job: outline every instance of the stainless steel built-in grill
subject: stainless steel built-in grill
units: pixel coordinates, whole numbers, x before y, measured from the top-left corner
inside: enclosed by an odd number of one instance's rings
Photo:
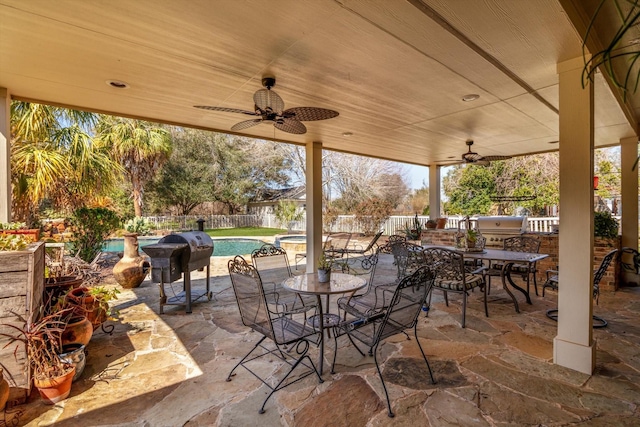
[[[163,314],[163,307],[168,304],[177,305],[186,305],[186,313],[191,313],[191,303],[204,298],[211,299],[210,284],[210,258],[213,252],[213,241],[207,234],[201,231],[187,232],[167,235],[154,244],[142,247],[143,251],[148,254],[151,260],[151,274],[152,282],[160,284],[160,314]],[[206,291],[191,291],[190,271],[206,268]],[[165,291],[165,283],[169,284],[181,278],[183,276],[183,291],[168,297]]]
[[[502,247],[504,238],[507,237],[520,235],[527,231],[527,217],[505,216],[486,216],[484,217],[478,217],[476,221],[477,227],[486,239],[486,246],[493,247]]]

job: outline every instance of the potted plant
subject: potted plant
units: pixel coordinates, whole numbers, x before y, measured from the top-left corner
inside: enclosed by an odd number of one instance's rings
[[[412,226],[406,225],[404,232],[408,240],[420,240],[422,231],[422,226],[416,213],[415,215]]]
[[[318,280],[322,283],[330,281],[330,275],[333,262],[330,258],[326,257],[326,256],[323,252],[318,259],[317,268]]]
[[[120,291],[116,288],[108,288],[100,286],[90,288],[85,286],[72,289],[64,296],[65,304],[70,307],[74,306],[85,313],[89,321],[92,323],[94,331],[113,315],[114,313],[110,306],[109,302],[116,299]]]
[[[44,401],[49,404],[54,404],[64,399],[69,395],[72,381],[76,367],[61,360],[58,356],[62,349],[61,336],[66,326],[66,318],[71,310],[63,310],[39,318],[36,322],[31,319],[25,320],[22,316],[16,315],[20,321],[24,322],[20,327],[10,323],[4,325],[6,330],[11,330],[15,333],[0,333],[4,337],[9,338],[8,346],[14,344],[26,346],[29,365],[33,373],[34,384]],[[19,352],[17,346],[15,352]]]
[[[433,219],[428,219],[426,223],[426,228],[429,229],[436,229],[437,225],[437,221]]]

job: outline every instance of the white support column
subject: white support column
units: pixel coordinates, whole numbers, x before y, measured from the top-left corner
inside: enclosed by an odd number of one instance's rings
[[[306,146],[306,229],[307,273],[313,273],[316,269],[316,261],[322,252],[322,234],[323,230],[322,223],[322,142],[310,142]]]
[[[595,344],[592,333],[593,233],[593,192],[594,106],[593,85],[582,86],[583,57],[559,63],[557,67],[559,78],[559,129],[560,211],[559,256],[558,328],[554,343],[554,363],[591,375],[595,367]]]
[[[621,197],[622,211],[621,220],[622,240],[621,238],[622,247],[629,247],[638,250],[638,216],[639,212],[638,203],[638,175],[639,165],[632,171],[632,166],[638,156],[638,136],[620,139],[621,147]]]
[[[10,110],[11,98],[8,89],[0,87],[0,222],[6,223],[11,221],[11,183],[10,160],[10,149],[11,145],[10,126]]]
[[[441,207],[441,166],[435,165],[429,165],[429,203],[430,209],[429,214],[429,218],[434,220],[440,217]]]

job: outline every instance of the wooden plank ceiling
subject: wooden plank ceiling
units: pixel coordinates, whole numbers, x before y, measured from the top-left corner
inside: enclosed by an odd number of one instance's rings
[[[266,122],[243,131],[243,135],[294,143],[320,141],[329,149],[423,165],[448,162],[466,152],[465,139],[475,140],[474,150],[483,155],[519,155],[558,149],[549,143],[558,140],[558,82],[556,63],[583,55],[580,37],[557,0],[272,0],[191,0],[187,2],[171,0],[55,0],[0,0],[0,85],[17,98],[230,133],[231,126],[250,117],[239,114],[195,109],[194,104],[253,110],[253,95],[266,75],[277,77],[275,91],[284,99],[285,107],[314,106],[339,111],[339,117],[323,121],[305,122],[309,131],[302,135],[284,133]],[[633,135],[633,129],[601,75],[596,82],[596,146],[616,145],[620,138]],[[106,84],[109,79],[126,82],[130,87],[120,90]],[[461,100],[467,94],[478,94],[480,99],[469,103]]]

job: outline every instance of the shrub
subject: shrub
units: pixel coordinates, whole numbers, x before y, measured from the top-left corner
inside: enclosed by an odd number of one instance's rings
[[[129,220],[125,223],[124,227],[126,231],[132,233],[136,233],[140,235],[146,235],[150,234],[151,230],[151,226],[148,221],[144,218],[140,217],[136,217]]]
[[[120,227],[121,221],[115,212],[106,208],[88,208],[84,207],[74,211],[72,221],[76,228],[74,235],[73,242],[74,250],[80,258],[87,262],[91,262],[100,251],[104,240],[115,230]]]
[[[594,212],[594,235],[598,237],[612,238],[616,238],[618,236],[618,232],[619,226],[617,220],[608,212]]]
[[[357,206],[355,218],[361,227],[365,235],[372,235],[378,232],[383,223],[390,217],[393,207],[390,202],[375,197],[362,202]]]

